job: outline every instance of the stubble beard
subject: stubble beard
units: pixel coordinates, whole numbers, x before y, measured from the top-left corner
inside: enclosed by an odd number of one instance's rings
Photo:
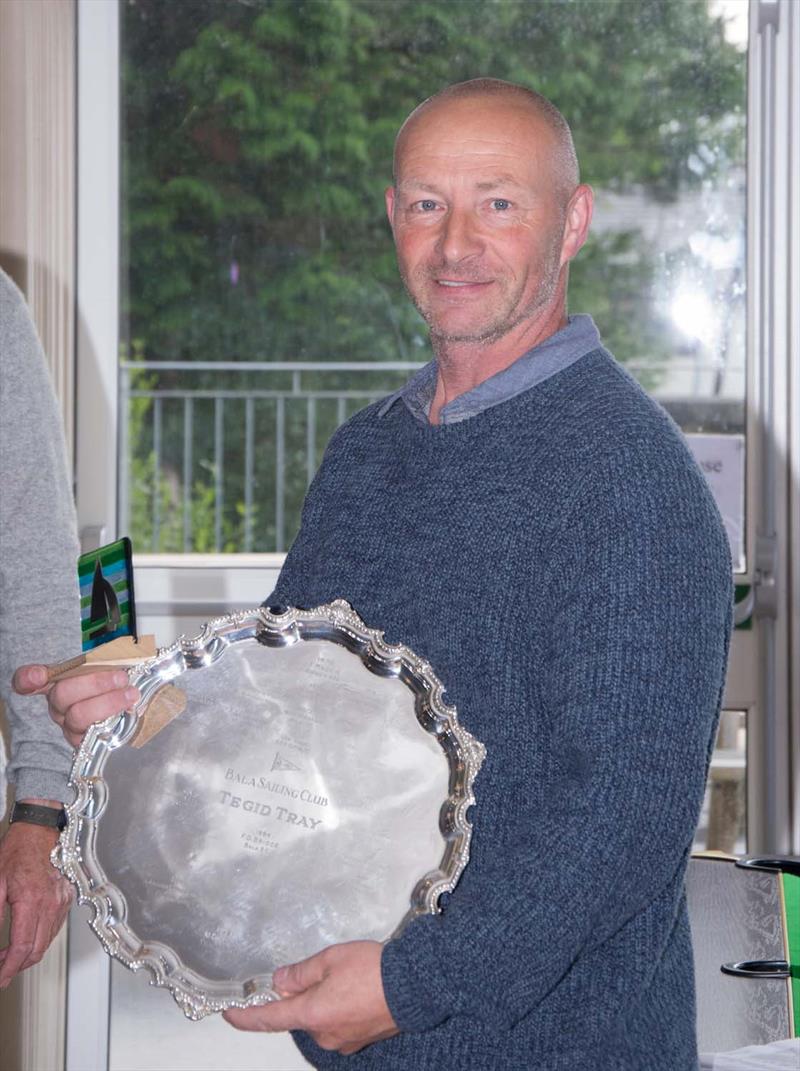
[[[516,309],[516,301],[513,297],[494,317],[481,326],[470,330],[454,331],[443,330],[437,325],[435,313],[415,293],[409,274],[400,268],[401,277],[409,298],[429,328],[432,343],[435,350],[449,343],[462,343],[488,346],[500,340],[522,322],[533,318],[552,302],[558,286],[560,247],[549,250],[540,282],[532,299],[520,309]],[[416,274],[420,282],[432,282],[432,276],[428,270],[423,269]],[[421,285],[418,292],[425,292]],[[441,269],[437,269],[437,274],[441,274]]]

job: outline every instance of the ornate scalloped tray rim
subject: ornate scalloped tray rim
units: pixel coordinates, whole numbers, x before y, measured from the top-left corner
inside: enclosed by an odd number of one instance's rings
[[[232,1007],[244,1008],[278,999],[268,976],[256,976],[241,984],[241,995],[230,996],[231,982],[215,983],[196,974],[167,946],[158,942],[143,943],[126,924],[124,898],[100,869],[83,858],[103,809],[106,785],[98,775],[108,752],[127,742],[133,734],[139,717],[159,687],[197,665],[207,665],[219,659],[230,644],[255,639],[264,631],[293,644],[314,626],[325,625],[349,637],[368,669],[372,659],[386,667],[404,667],[423,685],[431,726],[422,726],[441,740],[446,734],[455,739],[463,772],[459,787],[442,805],[450,805],[450,828],[445,832],[447,872],[440,868],[422,876],[411,893],[411,907],[388,939],[398,935],[415,916],[437,913],[439,896],[453,891],[467,863],[472,831],[468,810],[475,802],[473,786],[485,756],[485,746],[458,723],[456,709],[444,701],[444,689],[429,663],[403,645],[387,643],[381,631],[367,627],[353,608],[342,599],[307,610],[290,607],[277,614],[263,606],[210,620],[195,638],[182,637],[147,661],[129,670],[129,679],[143,694],[139,702],[132,708],[90,727],[76,753],[69,781],[76,799],[66,806],[67,825],[51,855],[52,862],[77,888],[78,902],[94,909],[89,923],[107,953],[135,972],[145,968],[151,976],[151,985],[167,989],[188,1018],[195,1021]],[[215,997],[212,990],[226,987],[228,995]]]

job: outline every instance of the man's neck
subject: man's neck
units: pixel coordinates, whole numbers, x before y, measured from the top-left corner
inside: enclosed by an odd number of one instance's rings
[[[438,425],[441,410],[452,401],[513,364],[516,360],[564,327],[568,323],[565,304],[560,304],[547,310],[545,315],[525,321],[499,339],[486,342],[463,342],[433,337],[432,341],[437,360],[437,382],[429,413],[429,423]]]

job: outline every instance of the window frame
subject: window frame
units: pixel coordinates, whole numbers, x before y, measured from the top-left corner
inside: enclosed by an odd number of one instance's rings
[[[800,315],[800,90],[800,11],[791,0],[750,0],[750,40],[748,48],[747,346],[748,366],[746,492],[747,572],[736,579],[753,587],[755,612],[752,632],[735,632],[724,705],[748,713],[748,837],[750,850],[800,853],[800,793],[797,789],[798,766],[788,742],[800,740]],[[78,36],[77,345],[77,495],[79,522],[85,550],[117,537],[118,419],[119,199],[119,5],[77,0]],[[200,620],[259,602],[270,592],[284,555],[253,555],[136,555],[139,616],[163,643],[179,631],[192,631]],[[110,962],[76,910],[70,930],[66,1071],[108,1066]],[[116,444],[114,450],[97,450],[97,442]]]

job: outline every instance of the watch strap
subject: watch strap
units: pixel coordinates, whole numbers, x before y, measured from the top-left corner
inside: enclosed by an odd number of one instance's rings
[[[66,814],[64,809],[35,804],[20,802],[15,802],[10,815],[9,823],[22,822],[63,830],[66,825]]]

